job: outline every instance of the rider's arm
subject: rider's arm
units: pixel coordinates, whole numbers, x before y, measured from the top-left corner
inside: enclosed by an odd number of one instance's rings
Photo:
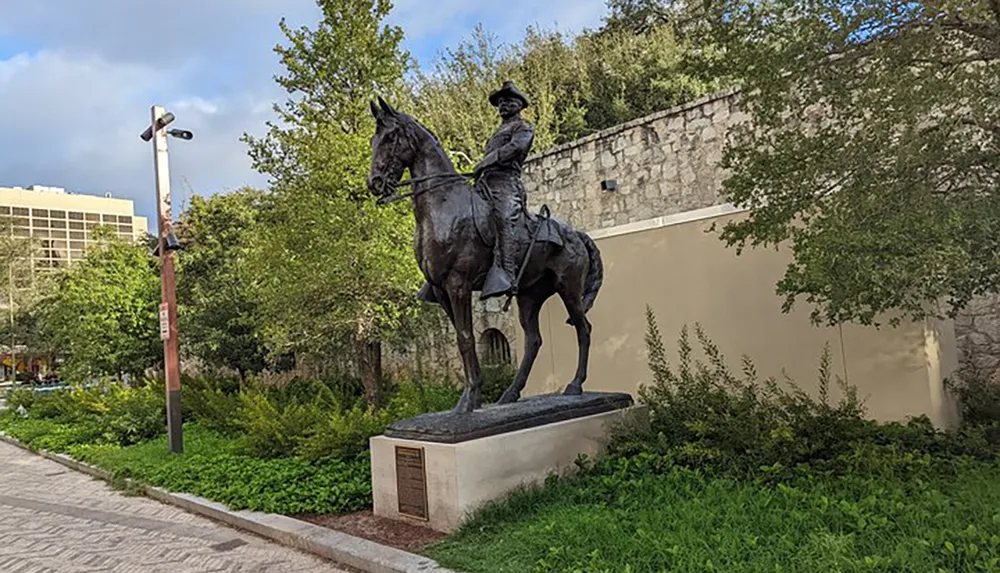
[[[530,149],[533,141],[534,131],[533,127],[529,124],[523,123],[519,129],[514,132],[510,141],[499,149],[497,151],[497,157],[496,162],[501,163],[506,163],[522,154],[526,155]]]
[[[483,158],[476,167],[476,172],[480,172],[484,169],[494,164],[503,163],[507,163],[522,153],[527,154],[531,147],[533,141],[534,131],[533,127],[528,123],[523,124],[513,133],[510,141],[498,149],[491,152]]]

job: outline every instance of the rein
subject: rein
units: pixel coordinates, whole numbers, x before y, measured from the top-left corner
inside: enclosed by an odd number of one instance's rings
[[[396,193],[392,195],[383,197],[378,200],[378,204],[384,204],[391,203],[408,198],[415,197],[430,191],[441,187],[456,179],[467,179],[472,177],[474,173],[444,173],[403,180],[397,183],[386,183],[386,185],[396,188],[406,187],[434,179],[443,178],[446,180],[421,189],[417,189],[404,193]]]

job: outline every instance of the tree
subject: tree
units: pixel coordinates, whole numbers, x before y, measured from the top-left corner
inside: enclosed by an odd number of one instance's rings
[[[160,285],[157,262],[144,247],[117,237],[113,231],[99,227],[92,232],[92,237],[100,242],[88,250],[85,259],[57,277],[57,287],[44,302],[42,319],[45,331],[50,335],[52,347],[59,349],[65,358],[61,373],[72,379],[85,380],[93,376],[127,374],[138,377],[148,368],[162,364],[162,347],[158,333],[158,308],[160,300]]]
[[[208,199],[194,196],[188,209],[183,213],[177,226],[179,238],[186,247],[178,256],[178,297],[184,341],[194,355],[209,363],[237,371],[242,379],[249,373],[258,373],[266,367],[266,351],[259,329],[259,313],[255,291],[256,281],[247,264],[251,246],[251,237],[256,228],[259,213],[264,200],[264,192],[250,188],[243,188],[230,193],[215,195]]]
[[[722,163],[732,174],[723,185],[727,200],[749,209],[748,217],[724,226],[723,241],[738,248],[790,242],[793,259],[778,286],[787,311],[800,296],[814,305],[813,320],[833,324],[848,321],[873,323],[955,315],[974,297],[1000,288],[1000,4],[997,0],[853,0],[830,2],[715,0],[709,3],[711,38],[726,49],[718,73],[742,78],[740,104],[752,119],[734,132]]]
[[[471,167],[482,154],[483,145],[499,124],[496,112],[488,105],[488,94],[508,79],[514,80],[533,100],[525,116],[535,126],[534,150],[539,151],[688,101],[724,85],[707,77],[702,60],[714,51],[698,48],[676,31],[684,28],[671,22],[625,25],[612,14],[604,27],[571,37],[530,27],[517,45],[502,45],[480,25],[454,49],[447,50],[428,73],[417,73],[413,84],[414,114],[434,130],[460,167]]]
[[[245,135],[254,168],[271,176],[271,190],[254,236],[251,265],[260,282],[258,293],[264,333],[273,352],[293,352],[314,360],[335,362],[346,350],[360,374],[370,403],[382,403],[381,344],[399,321],[417,309],[415,294],[420,286],[420,276],[412,254],[413,220],[406,206],[377,207],[364,190],[370,161],[370,137],[375,130],[368,103],[378,95],[397,99],[403,92],[402,76],[408,68],[409,55],[400,49],[401,29],[381,25],[392,6],[387,0],[317,0],[323,16],[316,28],[293,30],[280,24],[290,45],[275,48],[287,73],[276,80],[293,96],[276,110],[281,123],[269,125],[269,133],[262,141]]]
[[[5,216],[0,219],[0,296],[5,304],[7,312],[0,331],[0,343],[8,347],[12,360],[11,377],[16,377],[17,352],[19,347],[26,347],[37,341],[33,335],[34,331],[26,327],[31,325],[25,318],[31,314],[46,281],[35,280],[32,264],[32,256],[36,251],[38,246],[37,241],[30,237],[23,237],[16,234],[11,217]]]

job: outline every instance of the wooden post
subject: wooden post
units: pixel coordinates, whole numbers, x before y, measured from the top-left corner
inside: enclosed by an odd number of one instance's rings
[[[181,411],[181,394],[176,294],[174,269],[171,249],[167,249],[166,238],[172,226],[171,197],[167,145],[167,135],[163,127],[157,129],[158,121],[166,114],[163,106],[153,105],[151,112],[151,122],[158,211],[158,240],[161,270],[162,303],[160,309],[160,325],[161,337],[164,341],[164,357],[166,388],[166,411],[168,430],[168,438],[170,451],[178,454],[183,452],[183,433]]]

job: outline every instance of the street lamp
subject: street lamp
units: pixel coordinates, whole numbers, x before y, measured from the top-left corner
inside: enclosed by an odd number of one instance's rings
[[[165,131],[166,127],[175,120],[174,114],[166,111],[162,106],[154,105],[151,109],[151,123],[139,137],[145,142],[153,141],[154,163],[158,209],[158,245],[156,251],[161,260],[161,282],[160,335],[164,343],[164,360],[166,384],[166,411],[169,447],[172,453],[183,453],[180,372],[175,277],[172,252],[180,247],[172,228],[171,198],[168,162],[167,135],[190,141],[194,137],[191,131],[175,129]]]

